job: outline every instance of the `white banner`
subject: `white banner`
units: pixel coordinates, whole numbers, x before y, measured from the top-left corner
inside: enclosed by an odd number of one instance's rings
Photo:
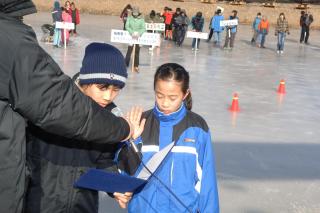
[[[129,33],[128,31],[111,29],[111,42],[117,43],[136,44],[146,45],[155,46],[160,46],[160,34],[156,33],[144,33],[137,39],[133,39]]]
[[[233,19],[231,20],[224,20],[220,21],[220,26],[224,27],[225,26],[234,26],[238,25],[238,19]]]
[[[66,22],[56,22],[55,25],[56,28],[61,29],[66,29],[73,30],[75,28],[74,23]]]
[[[187,31],[187,36],[188,38],[192,38],[207,39],[208,37],[208,33],[200,32],[191,31]]]
[[[165,31],[165,24],[163,23],[145,23],[146,30],[159,31]]]

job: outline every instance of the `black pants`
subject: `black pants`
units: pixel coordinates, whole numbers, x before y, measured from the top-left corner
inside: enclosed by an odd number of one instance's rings
[[[185,35],[186,31],[184,26],[178,26],[176,29],[176,41],[177,45],[181,46],[185,38]]]
[[[207,40],[208,41],[210,41],[213,35],[213,29],[211,27],[210,31],[209,36]]]
[[[139,57],[140,47],[139,45],[135,44],[135,54],[134,63],[134,67],[138,67],[139,65]],[[126,53],[125,61],[127,66],[129,66],[131,56],[133,49],[133,44],[132,46],[128,46],[127,55]]]
[[[309,33],[309,26],[302,26],[301,31],[300,42],[301,44],[304,40],[305,43],[308,43]]]

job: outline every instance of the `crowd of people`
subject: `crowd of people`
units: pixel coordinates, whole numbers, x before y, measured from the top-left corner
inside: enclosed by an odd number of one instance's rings
[[[60,6],[60,2],[59,1],[55,1],[54,3],[54,7],[52,11],[53,27],[54,31],[53,36],[53,45],[56,47],[62,47],[65,40],[68,45],[70,36],[76,36],[77,34],[77,25],[80,24],[80,18],[79,11],[76,7],[74,2],[66,1],[63,8]],[[57,22],[62,22],[73,23],[74,25],[74,29],[70,29],[72,30],[58,28],[56,25]],[[63,37],[65,36],[66,38]]]
[[[190,19],[185,9],[177,8],[173,11],[170,7],[164,7],[164,11],[156,13],[154,9],[147,15],[146,15],[144,19],[146,23],[165,23],[165,31],[161,33],[164,39],[172,41],[179,47],[183,45],[187,31],[203,32],[204,30],[205,20],[200,10],[193,16]],[[222,26],[220,21],[229,20],[239,20],[238,14],[238,10],[232,10],[231,14],[226,19],[224,15],[224,8],[218,6],[214,12],[214,15],[212,16],[208,25],[209,29],[208,37],[206,41],[209,43],[213,37],[214,42],[214,46],[226,50],[232,50],[234,47],[236,35],[238,30],[238,24],[232,25]],[[251,41],[252,44],[260,48],[265,48],[266,39],[269,32],[270,25],[267,16],[258,12],[252,23],[253,35]],[[276,52],[281,55],[284,51],[285,36],[290,34],[289,29],[289,24],[284,13],[280,13],[275,26],[275,36],[277,36],[277,41]],[[300,20],[301,32],[300,43],[308,44],[309,32],[310,26],[313,21],[313,16],[302,11]],[[120,16],[123,21],[125,26],[126,19],[132,15],[132,6],[127,4]],[[192,50],[199,50],[200,39],[193,38],[192,43]],[[225,32],[225,39],[223,45],[222,40]]]
[[[37,12],[32,1],[6,0],[0,4],[0,26],[3,30],[0,35],[0,48],[7,51],[0,53],[1,73],[0,111],[2,116],[0,127],[1,162],[0,167],[0,212],[42,212],[98,212],[98,192],[81,188],[74,188],[74,182],[91,168],[136,176],[157,153],[164,152],[164,157],[152,174],[146,185],[137,191],[121,192],[110,191],[110,197],[114,197],[122,208],[128,207],[129,212],[219,212],[219,202],[213,150],[209,128],[205,120],[199,115],[192,111],[192,98],[190,88],[190,77],[187,69],[176,63],[164,63],[155,70],[154,81],[155,107],[142,113],[142,108],[136,106],[124,116],[114,102],[120,91],[125,86],[128,75],[125,58],[117,48],[109,44],[94,42],[89,44],[86,48],[80,71],[72,78],[65,75],[54,60],[41,48],[31,27],[23,23],[23,16]],[[140,13],[136,8],[132,8],[132,15],[126,18],[125,28],[131,30],[132,36],[140,36],[144,31],[144,20],[140,21]],[[130,158],[133,154],[139,157],[139,166],[132,171]],[[60,15],[59,5],[55,4],[54,16]],[[122,162],[127,166],[121,169],[118,165]]]

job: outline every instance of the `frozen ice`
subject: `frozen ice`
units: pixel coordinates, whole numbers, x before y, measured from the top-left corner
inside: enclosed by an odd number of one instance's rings
[[[257,213],[282,212],[320,212],[320,122],[320,32],[315,30],[310,31],[310,46],[298,43],[300,33],[299,29],[291,29],[291,33],[286,40],[284,54],[280,55],[276,53],[276,38],[272,27],[266,41],[266,49],[257,48],[250,44],[252,34],[250,26],[240,25],[236,37],[235,46],[232,51],[213,47],[213,42],[207,43],[201,40],[200,49],[197,53],[191,51],[191,39],[186,39],[182,47],[176,47],[171,41],[163,41],[160,48],[155,48],[152,55],[146,46],[141,49],[140,58],[140,74],[135,74],[128,70],[129,74],[127,85],[116,102],[125,112],[133,105],[141,105],[147,110],[154,105],[153,88],[153,74],[158,66],[166,62],[176,62],[186,67],[191,76],[191,87],[194,103],[194,111],[203,116],[210,126],[214,147],[219,189],[221,212],[226,213],[242,212]],[[118,17],[90,15],[83,14],[78,28],[79,36],[70,38],[72,43],[65,49],[55,48],[48,44],[40,44],[57,62],[65,73],[71,76],[78,72],[80,68],[85,46],[93,41],[110,42],[110,29],[122,29],[122,24]],[[51,22],[50,13],[39,13],[25,17],[25,22],[33,26],[40,39],[41,35],[40,25]],[[124,212],[109,198],[102,196],[100,212]],[[231,113],[229,109],[234,91],[239,94],[240,113]],[[276,93],[281,78],[286,80],[286,94],[281,96]],[[127,45],[114,43],[125,55]]]

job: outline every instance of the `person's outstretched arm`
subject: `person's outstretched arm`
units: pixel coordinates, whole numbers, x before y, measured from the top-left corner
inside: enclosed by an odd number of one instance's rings
[[[25,32],[17,45],[19,48],[14,52],[12,68],[8,79],[9,83],[8,100],[14,110],[27,120],[46,131],[66,137],[99,143],[109,143],[122,141],[127,138],[130,132],[130,128],[126,120],[115,116],[111,113],[106,111],[88,97],[81,93],[70,77],[64,74],[59,67],[53,60],[39,45],[32,29],[28,27],[24,27]]]

